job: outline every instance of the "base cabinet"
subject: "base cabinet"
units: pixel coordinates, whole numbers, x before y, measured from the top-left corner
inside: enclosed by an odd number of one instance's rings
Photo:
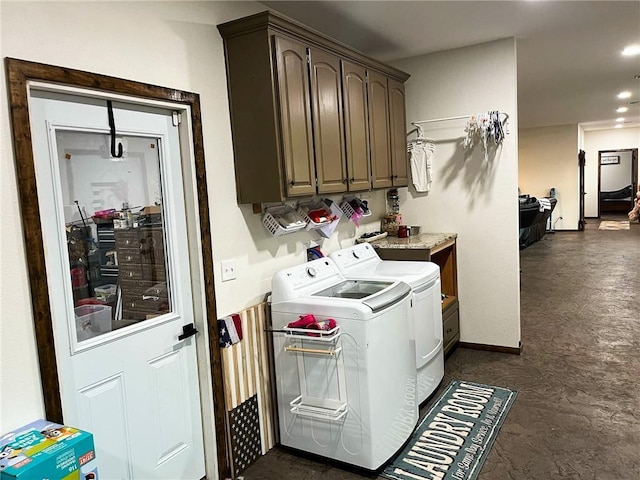
[[[443,346],[444,354],[447,355],[459,341],[460,337],[459,330],[459,313],[458,304],[456,303],[450,306],[447,310],[443,312]]]

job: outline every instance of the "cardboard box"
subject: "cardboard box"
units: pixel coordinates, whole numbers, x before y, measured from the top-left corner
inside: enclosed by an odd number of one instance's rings
[[[13,432],[8,433],[0,438],[0,480],[98,480],[97,464],[92,434],[72,427],[61,425],[43,420],[37,420]]]

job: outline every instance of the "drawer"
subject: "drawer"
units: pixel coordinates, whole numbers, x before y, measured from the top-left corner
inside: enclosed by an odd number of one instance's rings
[[[452,308],[447,311],[445,316],[443,319],[443,346],[446,353],[453,345],[459,338],[459,312],[458,308]]]
[[[164,298],[143,300],[142,297],[136,297],[134,296],[130,297],[124,296],[122,305],[124,311],[138,312],[146,314],[154,314],[158,315],[166,313],[170,311],[168,299]]]
[[[141,263],[141,259],[140,250],[137,248],[117,248],[118,258],[118,264],[121,265],[126,264],[130,264],[134,263],[137,264]]]
[[[163,265],[165,263],[164,250],[156,248],[146,250],[141,248],[140,255],[141,263],[150,264],[159,264]]]
[[[149,280],[154,283],[167,282],[166,271],[164,264],[142,264],[142,278],[145,280]]]
[[[123,291],[137,291],[141,292],[140,294],[155,284],[156,283],[151,281],[145,280],[139,280],[122,278],[120,282],[120,286]]]
[[[168,292],[166,287],[166,283],[160,283],[154,284],[153,282],[149,282],[149,286],[129,288],[125,285],[121,283],[121,290],[124,299],[144,299],[146,298],[150,300],[157,299],[162,299],[166,300],[168,297]]]
[[[140,264],[124,264],[119,266],[119,278],[123,279],[123,280],[127,279],[132,280],[144,280],[142,265]]]
[[[119,271],[118,267],[104,266],[100,266],[100,276],[104,278],[104,277],[113,278],[118,277]]]
[[[115,230],[115,240],[117,247],[122,248],[138,248],[139,246],[138,229],[130,229],[128,230]]]
[[[164,242],[162,229],[141,229],[139,233],[139,238],[140,246],[141,250],[145,251],[156,250],[164,251]]]
[[[142,293],[142,297],[154,297],[168,299],[168,293],[167,286],[166,282],[159,282],[161,283],[156,283],[145,289]],[[152,283],[154,282],[149,282]]]

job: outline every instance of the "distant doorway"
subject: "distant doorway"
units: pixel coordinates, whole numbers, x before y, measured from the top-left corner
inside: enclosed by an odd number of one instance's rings
[[[599,197],[598,208],[598,218],[605,214],[622,214],[628,212],[633,206],[633,199],[638,186],[638,149],[621,149],[615,150],[598,151],[598,193]]]

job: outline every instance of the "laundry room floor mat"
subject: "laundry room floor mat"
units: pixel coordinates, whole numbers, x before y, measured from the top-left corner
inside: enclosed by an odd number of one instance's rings
[[[598,228],[600,230],[630,230],[629,221],[601,221]]]
[[[408,443],[398,456],[381,473],[382,477],[395,480],[425,480],[429,479],[450,480],[472,480],[476,479],[507,414],[515,400],[517,392],[506,388],[455,380],[454,379],[434,405],[420,422]]]

